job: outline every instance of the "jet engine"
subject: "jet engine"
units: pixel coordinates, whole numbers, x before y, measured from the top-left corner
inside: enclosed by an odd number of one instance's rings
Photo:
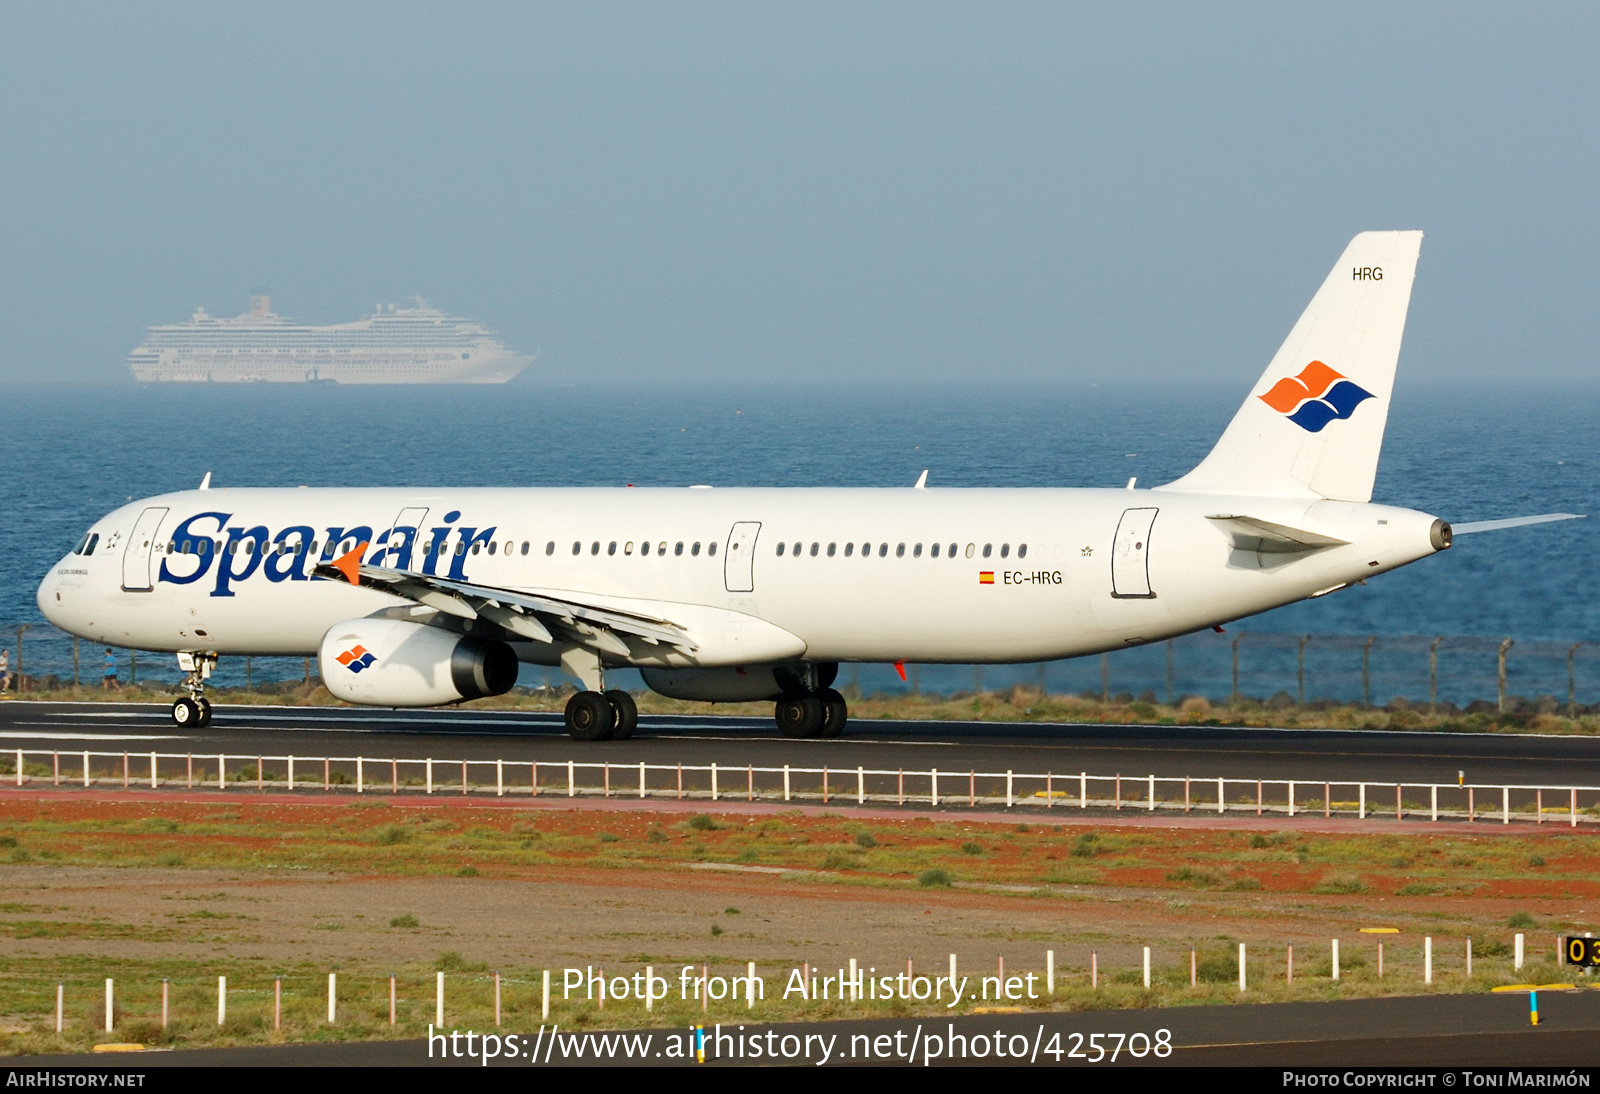
[[[644,681],[652,690],[669,697],[692,701],[733,702],[776,700],[788,695],[809,695],[805,665],[781,664],[773,666],[730,667],[703,669],[640,669]],[[818,688],[830,687],[837,675],[838,663],[818,663],[816,667]]]
[[[517,681],[518,662],[509,644],[406,621],[377,618],[349,619],[332,627],[323,638],[317,657],[323,683],[335,697],[357,704],[397,707],[426,707],[503,694]]]

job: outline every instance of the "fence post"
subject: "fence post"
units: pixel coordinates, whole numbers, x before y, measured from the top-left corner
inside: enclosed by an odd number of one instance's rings
[[[1521,932],[1514,936],[1514,970],[1520,970],[1524,965],[1525,941],[1524,936]]]
[[[336,1021],[336,973],[331,971],[328,975],[328,995],[327,1008],[328,1022],[331,1026]]]
[[[1087,776],[1086,772],[1080,772],[1080,809],[1086,809],[1087,805]]]
[[[1506,653],[1515,642],[1509,637],[1501,642],[1498,648],[1497,663],[1498,698],[1498,713],[1504,713],[1506,700]]]
[[[1370,709],[1370,650],[1375,641],[1377,636],[1369,636],[1363,645],[1362,658],[1362,705],[1364,709]]]
[[[1432,953],[1432,941],[1431,936],[1425,936],[1424,945],[1424,973],[1425,983],[1431,984],[1433,980]]]
[[[445,975],[442,970],[436,972],[436,1019],[435,1026],[441,1029],[444,1025],[444,983]]]
[[[1575,672],[1574,665],[1576,652],[1582,643],[1578,642],[1572,644],[1568,651],[1567,658],[1567,664],[1569,680],[1568,717],[1576,717],[1575,690]]]
[[[1332,939],[1331,954],[1331,962],[1332,978],[1335,982],[1340,979],[1340,966],[1339,939]]]
[[[1430,714],[1437,714],[1437,649],[1445,636],[1437,636],[1430,645],[1429,650],[1430,678]]]
[[[1509,787],[1503,788],[1502,804],[1503,824],[1509,824]]]
[[[1246,971],[1246,943],[1239,943],[1238,960],[1239,989],[1242,993],[1247,990]]]
[[[226,1018],[226,1002],[227,986],[226,975],[218,976],[218,999],[217,1022],[219,1026],[224,1025]]]
[[[112,978],[107,978],[105,982],[105,1032],[111,1032],[114,1024],[114,983]]]

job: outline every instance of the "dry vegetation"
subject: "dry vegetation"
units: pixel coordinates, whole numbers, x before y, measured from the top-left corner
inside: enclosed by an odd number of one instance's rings
[[[895,971],[910,953],[930,973],[954,950],[975,982],[1006,954],[1008,972],[1042,972],[1044,949],[1057,951],[1058,993],[1023,1005],[1060,1009],[1238,1002],[1236,943],[1251,948],[1250,1001],[1486,990],[1515,980],[1554,981],[1554,935],[1583,927],[1600,892],[1600,857],[1592,837],[1568,833],[1373,835],[1262,827],[1250,830],[1120,828],[1112,824],[999,824],[949,819],[497,807],[472,803],[194,803],[17,795],[0,802],[0,870],[8,897],[0,907],[0,1043],[8,1052],[42,1051],[112,1039],[184,1044],[417,1036],[432,1016],[432,971],[448,970],[450,1023],[488,1027],[491,968],[504,972],[508,1029],[537,1028],[539,970],[594,963],[626,975],[649,963],[670,974],[687,962],[730,976],[755,959],[769,980],[762,1018],[946,1012],[930,1004],[782,1001],[781,985],[790,965],[843,965],[849,956]],[[638,1004],[557,1001],[552,1016],[567,1028],[704,1021],[698,1007],[671,1001],[647,1015]],[[99,1032],[105,976],[118,979],[123,1017],[113,1036]],[[344,1010],[336,1026],[324,1022],[326,973],[339,970]],[[51,1029],[55,982],[69,984],[68,1030],[60,1041]],[[285,1031],[271,1030],[272,976],[286,976]],[[171,980],[175,1021],[164,1033],[156,1020],[161,977]],[[1532,966],[1514,975],[1509,957],[1513,931],[1527,933]],[[1369,926],[1393,926],[1380,982]],[[227,1025],[215,1025],[216,975],[233,985]],[[1434,938],[1437,980],[1421,984],[1422,936]],[[399,976],[399,1026],[387,1025],[387,975]],[[1139,946],[1155,947],[1153,987],[1141,985]],[[1342,979],[1332,981],[1327,939],[1343,938]],[[1296,982],[1284,983],[1284,946],[1296,943]],[[710,1020],[740,1019],[744,1007],[714,1003]],[[1474,976],[1463,973],[1466,937],[1474,938]],[[1089,953],[1099,954],[1100,986],[1088,984]],[[1189,987],[1189,948],[1197,950],[1198,987]]]

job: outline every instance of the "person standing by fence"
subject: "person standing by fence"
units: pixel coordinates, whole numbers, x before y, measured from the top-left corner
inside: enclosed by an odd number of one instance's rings
[[[118,671],[116,658],[112,649],[108,647],[105,652],[104,670],[102,688],[108,691],[121,691],[118,679]]]

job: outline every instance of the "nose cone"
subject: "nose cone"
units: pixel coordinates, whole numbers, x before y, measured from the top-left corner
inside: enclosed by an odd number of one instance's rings
[[[40,611],[48,621],[64,630],[70,630],[67,619],[69,612],[68,604],[71,591],[82,583],[82,576],[75,577],[68,572],[74,557],[69,555],[50,569],[41,582],[36,592],[36,603]]]

